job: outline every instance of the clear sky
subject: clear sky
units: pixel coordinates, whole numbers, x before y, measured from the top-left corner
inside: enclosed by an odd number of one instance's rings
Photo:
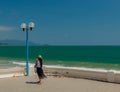
[[[22,31],[20,27],[21,23],[25,22],[27,25],[31,21],[35,23],[35,27],[33,31],[29,32],[29,41],[30,41],[41,44],[60,45],[120,45],[120,0],[1,0],[0,3],[0,40],[10,39],[25,40],[25,32]]]

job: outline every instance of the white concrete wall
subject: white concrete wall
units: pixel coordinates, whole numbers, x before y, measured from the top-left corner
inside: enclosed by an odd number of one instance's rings
[[[24,76],[24,68],[14,67],[16,68],[10,68],[6,69],[8,68],[4,69],[0,69],[0,78],[16,77],[23,76]]]
[[[73,68],[73,69],[66,67],[53,67],[45,66],[43,69],[46,75],[51,75],[60,76],[64,76],[78,78],[85,78],[95,80],[105,81],[109,82],[120,83],[120,71],[110,70],[102,70],[96,69],[98,70],[94,69],[81,68],[77,69]],[[12,77],[23,76],[24,76],[25,72],[25,69],[24,68],[20,68],[16,67],[18,68],[3,69],[0,69],[0,78]],[[30,67],[29,70],[29,75],[33,75],[35,74],[34,67]]]
[[[84,78],[96,80],[105,81],[109,82],[120,83],[120,72],[119,71],[109,70],[102,70],[104,71],[100,70],[96,70],[92,69],[94,70],[84,69],[78,69],[80,70],[76,69],[62,68],[55,68],[49,67],[45,67],[44,70],[47,74],[58,75],[71,77]]]

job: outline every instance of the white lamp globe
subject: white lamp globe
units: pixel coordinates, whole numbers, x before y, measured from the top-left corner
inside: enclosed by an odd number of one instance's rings
[[[29,25],[30,30],[32,30],[35,26],[36,25],[32,22],[30,22]]]
[[[23,23],[22,22],[21,27],[23,30],[23,32],[26,28],[26,24],[24,23]]]

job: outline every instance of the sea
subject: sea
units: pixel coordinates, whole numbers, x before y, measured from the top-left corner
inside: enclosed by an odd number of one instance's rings
[[[29,46],[29,64],[34,64],[38,55],[42,55],[43,59],[43,63],[44,65],[53,66],[61,66],[74,68],[73,67],[79,68],[82,67],[87,68],[104,69],[109,69],[120,70],[120,46]],[[26,46],[0,46],[0,68],[4,68],[20,66],[25,66],[26,62]]]

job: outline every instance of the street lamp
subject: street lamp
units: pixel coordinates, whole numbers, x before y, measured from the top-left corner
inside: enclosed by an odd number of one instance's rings
[[[26,24],[27,23],[22,23],[21,26],[22,30],[25,31],[26,31],[26,68],[25,75],[28,76],[29,74],[29,63],[28,65],[29,61],[28,60],[29,54],[28,41],[28,33],[29,29],[31,32],[34,27],[34,23],[32,22],[31,21],[27,27]]]

